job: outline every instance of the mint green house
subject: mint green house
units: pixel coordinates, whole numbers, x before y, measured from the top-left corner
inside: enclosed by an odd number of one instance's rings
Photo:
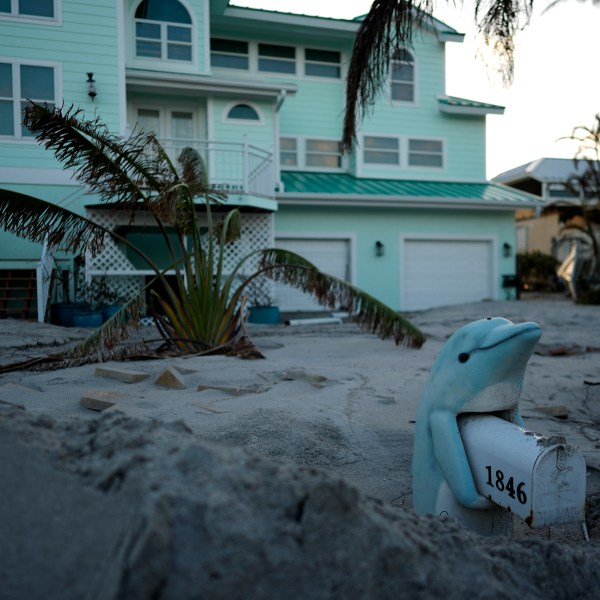
[[[58,202],[117,229],[128,223],[73,180],[21,125],[21,108],[26,99],[81,107],[88,117],[100,116],[113,132],[125,135],[136,128],[155,131],[173,158],[185,145],[195,147],[207,161],[210,181],[228,191],[228,202],[244,212],[243,250],[274,245],[295,250],[328,272],[349,280],[395,308],[406,311],[487,298],[504,299],[515,292],[502,284],[515,272],[515,210],[533,206],[539,201],[528,194],[485,180],[485,115],[503,112],[501,107],[445,95],[445,45],[462,41],[462,34],[437,20],[414,37],[414,44],[391,58],[388,82],[374,110],[362,124],[354,154],[345,157],[340,150],[346,71],[359,21],[312,17],[229,6],[228,0],[0,0],[0,186]],[[0,316],[43,316],[52,272],[68,279],[78,264],[84,278],[109,277],[124,291],[138,289],[150,273],[113,243],[98,257],[47,256],[46,250],[0,231],[0,288],[4,291],[22,275],[31,280],[27,287],[39,293],[18,315],[10,314],[0,297]],[[281,311],[316,310],[310,297],[278,285],[271,292]],[[154,228],[141,217],[127,233],[148,250],[158,253]]]

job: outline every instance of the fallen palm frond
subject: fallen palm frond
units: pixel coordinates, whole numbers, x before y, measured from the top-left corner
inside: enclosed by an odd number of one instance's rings
[[[295,253],[280,249],[273,248],[261,252],[260,270],[265,272],[272,279],[286,283],[311,294],[322,305],[332,309],[340,307],[349,312],[353,321],[363,328],[378,335],[382,339],[393,338],[396,344],[403,343],[409,347],[420,348],[425,341],[425,335],[407,319],[369,294],[345,281],[319,271],[313,264]]]

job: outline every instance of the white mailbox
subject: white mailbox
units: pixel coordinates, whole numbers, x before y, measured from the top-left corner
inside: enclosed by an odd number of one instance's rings
[[[521,428],[514,424],[491,415],[481,414],[459,415],[458,424],[475,484],[479,493],[522,518],[532,528],[584,520],[586,489],[586,468],[584,459],[579,452],[567,444],[562,436],[547,438]]]

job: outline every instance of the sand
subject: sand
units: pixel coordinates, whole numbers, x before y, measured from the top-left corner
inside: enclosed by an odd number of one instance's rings
[[[481,543],[480,559],[464,557],[457,593],[474,593],[477,580],[466,562],[480,560],[492,590],[502,582],[492,573],[498,542],[472,541],[471,534],[452,523],[417,518],[412,512],[410,468],[415,417],[420,395],[435,357],[450,334],[469,321],[490,316],[503,316],[515,322],[535,321],[542,327],[543,337],[528,365],[520,405],[528,429],[547,436],[561,434],[584,455],[588,470],[588,494],[593,502],[600,491],[600,346],[600,307],[578,306],[563,296],[507,302],[483,302],[412,313],[409,317],[428,337],[422,350],[407,349],[361,331],[352,324],[251,326],[250,334],[267,359],[248,360],[219,356],[113,363],[41,372],[19,371],[0,375],[0,441],[23,449],[23,456],[14,450],[4,470],[20,462],[51,466],[70,481],[58,489],[76,488],[90,494],[89,505],[93,507],[99,488],[121,516],[132,510],[132,498],[147,497],[144,486],[126,492],[102,485],[88,474],[104,469],[131,444],[131,431],[142,431],[139,447],[151,453],[138,461],[161,466],[168,455],[205,442],[225,462],[255,461],[261,477],[276,464],[281,490],[307,485],[313,490],[342,485],[357,522],[368,521],[364,529],[353,530],[358,540],[369,532],[377,562],[365,576],[376,578],[384,548],[406,538],[420,538],[419,527],[442,540],[430,556],[438,562],[449,539],[464,551]],[[561,579],[547,589],[538,581],[531,589],[526,567],[511,585],[507,598],[544,589],[545,597],[568,597],[576,584],[599,585],[596,517],[588,523],[591,542],[584,542],[580,524],[531,531],[518,524],[505,569],[516,572],[515,556],[526,563],[548,553],[547,544],[559,548],[562,564],[578,565],[579,583],[553,573],[551,561],[544,559],[545,577]],[[356,554],[310,567],[315,574],[329,570],[347,583],[346,594],[326,593],[310,577],[293,593],[268,575],[243,584],[238,567],[222,570],[218,579],[238,586],[240,598],[280,597],[278,593],[299,597],[392,597],[399,589],[410,590],[406,597],[433,597],[445,569],[429,567],[424,580],[403,588],[397,572],[388,588],[370,588],[339,575],[341,565],[363,560]],[[84,336],[86,331],[9,320],[0,322],[0,365],[55,351]],[[90,597],[145,597],[141,587],[126,588],[122,574],[136,569],[115,558]],[[179,570],[171,565],[151,590],[158,597],[195,597],[177,594],[178,586],[195,569]],[[98,367],[148,375],[132,384],[97,373]],[[108,443],[98,432],[113,430],[111,449],[102,460],[89,451],[90,433],[98,446]],[[231,597],[210,578],[196,588],[212,597]],[[99,412],[82,406],[82,398],[101,399],[112,406]],[[317,514],[334,522],[339,511],[327,501]],[[133,535],[121,517],[113,527],[113,536]],[[138,462],[126,462],[121,478],[134,480]],[[85,549],[78,547],[61,563],[64,572],[80,555]],[[253,530],[270,530],[263,509]],[[16,475],[14,486],[30,494],[36,480],[21,484]],[[57,484],[45,471],[36,478],[52,488]],[[212,539],[213,546],[220,547],[233,529]],[[20,569],[27,570],[27,561],[12,561],[10,572]],[[14,586],[14,597],[32,597],[27,589]],[[373,514],[381,514],[387,524],[374,527]],[[48,586],[57,582],[39,564]],[[308,560],[290,553],[289,565]],[[276,559],[263,557],[263,564],[275,569]],[[152,544],[144,546],[147,561],[153,556]],[[161,376],[177,388],[155,384]],[[33,540],[47,539],[53,532],[40,532]],[[73,594],[56,597],[75,598],[82,588],[73,586]],[[546,544],[544,551],[521,544]],[[167,555],[171,563],[185,551]],[[186,471],[172,485],[180,487]],[[254,502],[251,496],[243,501],[247,508]],[[326,527],[320,521],[325,548]],[[89,540],[72,540],[85,547]],[[429,555],[423,550],[423,569]]]

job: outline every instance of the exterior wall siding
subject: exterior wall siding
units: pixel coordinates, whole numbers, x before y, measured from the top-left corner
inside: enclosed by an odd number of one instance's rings
[[[514,257],[503,257],[502,246],[505,242],[515,248],[515,236],[514,215],[512,211],[489,212],[483,211],[392,209],[347,208],[343,210],[323,207],[319,209],[319,218],[315,219],[313,207],[282,206],[277,215],[276,235],[282,237],[310,231],[316,235],[352,232],[356,245],[355,249],[357,278],[355,282],[358,286],[394,308],[399,310],[400,294],[400,282],[398,264],[400,253],[400,233],[419,235],[443,236],[454,235],[479,237],[484,236],[494,237],[498,239],[496,260],[498,276],[497,286],[499,299],[505,299],[501,286],[501,274],[514,274]],[[385,245],[385,254],[381,257],[375,256],[375,244],[378,240]]]

